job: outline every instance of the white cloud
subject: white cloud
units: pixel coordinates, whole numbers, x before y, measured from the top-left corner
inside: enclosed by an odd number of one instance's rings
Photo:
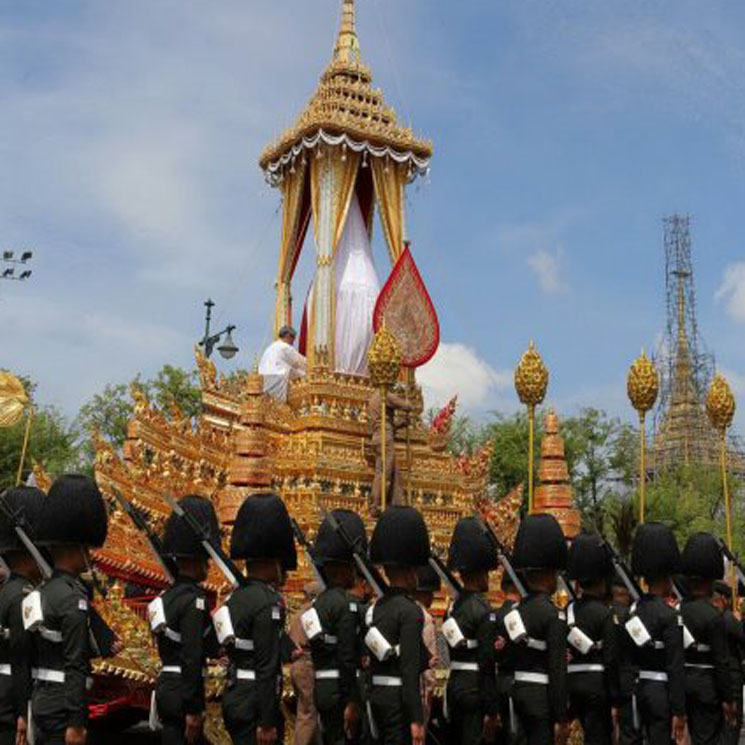
[[[745,322],[745,261],[740,261],[729,265],[725,270],[723,279],[715,295],[717,301],[724,301],[727,313],[730,317],[739,322]]]
[[[528,265],[536,276],[542,291],[548,294],[558,294],[565,290],[566,286],[562,278],[562,269],[564,253],[560,245],[553,250],[539,249],[527,258]]]
[[[466,409],[484,407],[498,393],[510,384],[513,374],[509,371],[496,371],[487,362],[480,358],[475,350],[461,343],[441,343],[437,353],[430,362],[423,366],[418,372],[417,379],[422,388],[427,408],[443,406],[457,393],[460,406]]]

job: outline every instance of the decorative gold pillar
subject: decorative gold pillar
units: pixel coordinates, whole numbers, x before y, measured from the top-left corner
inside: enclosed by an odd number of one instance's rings
[[[535,492],[533,511],[537,513],[548,513],[554,515],[561,526],[566,538],[573,539],[581,530],[581,516],[574,506],[573,495],[565,455],[563,438],[559,434],[558,417],[552,409],[546,415],[544,436],[541,443],[541,459],[538,476],[540,482]]]
[[[632,405],[639,412],[640,428],[640,462],[639,485],[640,503],[639,522],[645,522],[646,493],[646,451],[645,422],[646,414],[655,404],[659,390],[659,374],[653,363],[646,356],[642,348],[641,356],[631,364],[627,379],[627,393]]]
[[[529,513],[534,513],[534,488],[533,484],[534,456],[534,430],[535,408],[543,402],[546,393],[549,380],[549,373],[534,345],[531,340],[528,351],[524,353],[515,371],[515,386],[519,399],[528,408],[529,432],[528,475],[528,497]]]

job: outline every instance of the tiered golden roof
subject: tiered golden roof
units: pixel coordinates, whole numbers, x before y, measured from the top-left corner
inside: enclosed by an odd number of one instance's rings
[[[546,416],[545,427],[545,435],[541,443],[541,460],[538,477],[539,483],[535,495],[535,512],[553,514],[559,522],[566,537],[573,538],[578,534],[581,528],[581,518],[573,503],[572,490],[564,449],[564,440],[559,434],[558,416],[551,409]]]
[[[313,138],[320,132],[330,135],[345,135],[357,143],[367,143],[378,148],[390,148],[400,154],[408,154],[419,160],[419,168],[432,154],[432,143],[416,137],[410,128],[399,125],[395,111],[385,103],[382,91],[373,87],[371,70],[361,62],[359,42],[356,31],[354,0],[343,0],[341,26],[331,62],[322,75],[317,90],[293,127],[287,130],[277,141],[266,148],[260,159],[260,166],[266,171],[273,171],[284,156],[299,154],[304,139]]]

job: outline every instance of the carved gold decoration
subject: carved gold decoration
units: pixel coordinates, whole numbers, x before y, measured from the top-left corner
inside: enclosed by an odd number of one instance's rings
[[[399,377],[402,357],[399,346],[394,335],[383,326],[375,335],[368,353],[368,365],[372,386],[385,386],[389,387],[395,385]]]
[[[652,361],[648,360],[642,348],[641,356],[634,361],[630,367],[627,379],[627,393],[632,405],[639,412],[640,426],[640,473],[639,478],[640,512],[639,518],[641,523],[645,521],[646,494],[646,414],[654,405],[658,396],[660,381],[658,372]]]
[[[515,388],[520,400],[528,408],[529,430],[528,485],[528,507],[531,514],[534,510],[534,465],[534,447],[535,407],[541,404],[545,397],[549,380],[549,373],[542,359],[531,340],[529,348],[523,355],[515,371]]]
[[[9,427],[21,421],[24,412],[29,403],[29,400],[23,385],[19,378],[6,371],[0,371],[0,428]]]

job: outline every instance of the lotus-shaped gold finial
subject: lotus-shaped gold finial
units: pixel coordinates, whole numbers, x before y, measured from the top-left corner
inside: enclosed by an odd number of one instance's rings
[[[523,355],[515,371],[515,388],[521,403],[530,407],[534,407],[542,403],[545,397],[549,380],[549,373],[540,355],[531,340],[529,348]]]
[[[650,410],[655,404],[659,391],[660,381],[659,374],[654,364],[645,354],[643,349],[641,356],[634,361],[629,369],[627,380],[627,393],[633,407],[642,414]]]
[[[719,431],[723,433],[728,429],[732,422],[736,407],[735,399],[730,387],[725,378],[717,373],[709,388],[706,401],[706,408],[709,419],[713,426]]]
[[[398,380],[402,357],[401,351],[395,336],[383,325],[375,335],[368,353],[368,366],[372,384],[376,386],[393,386]]]

